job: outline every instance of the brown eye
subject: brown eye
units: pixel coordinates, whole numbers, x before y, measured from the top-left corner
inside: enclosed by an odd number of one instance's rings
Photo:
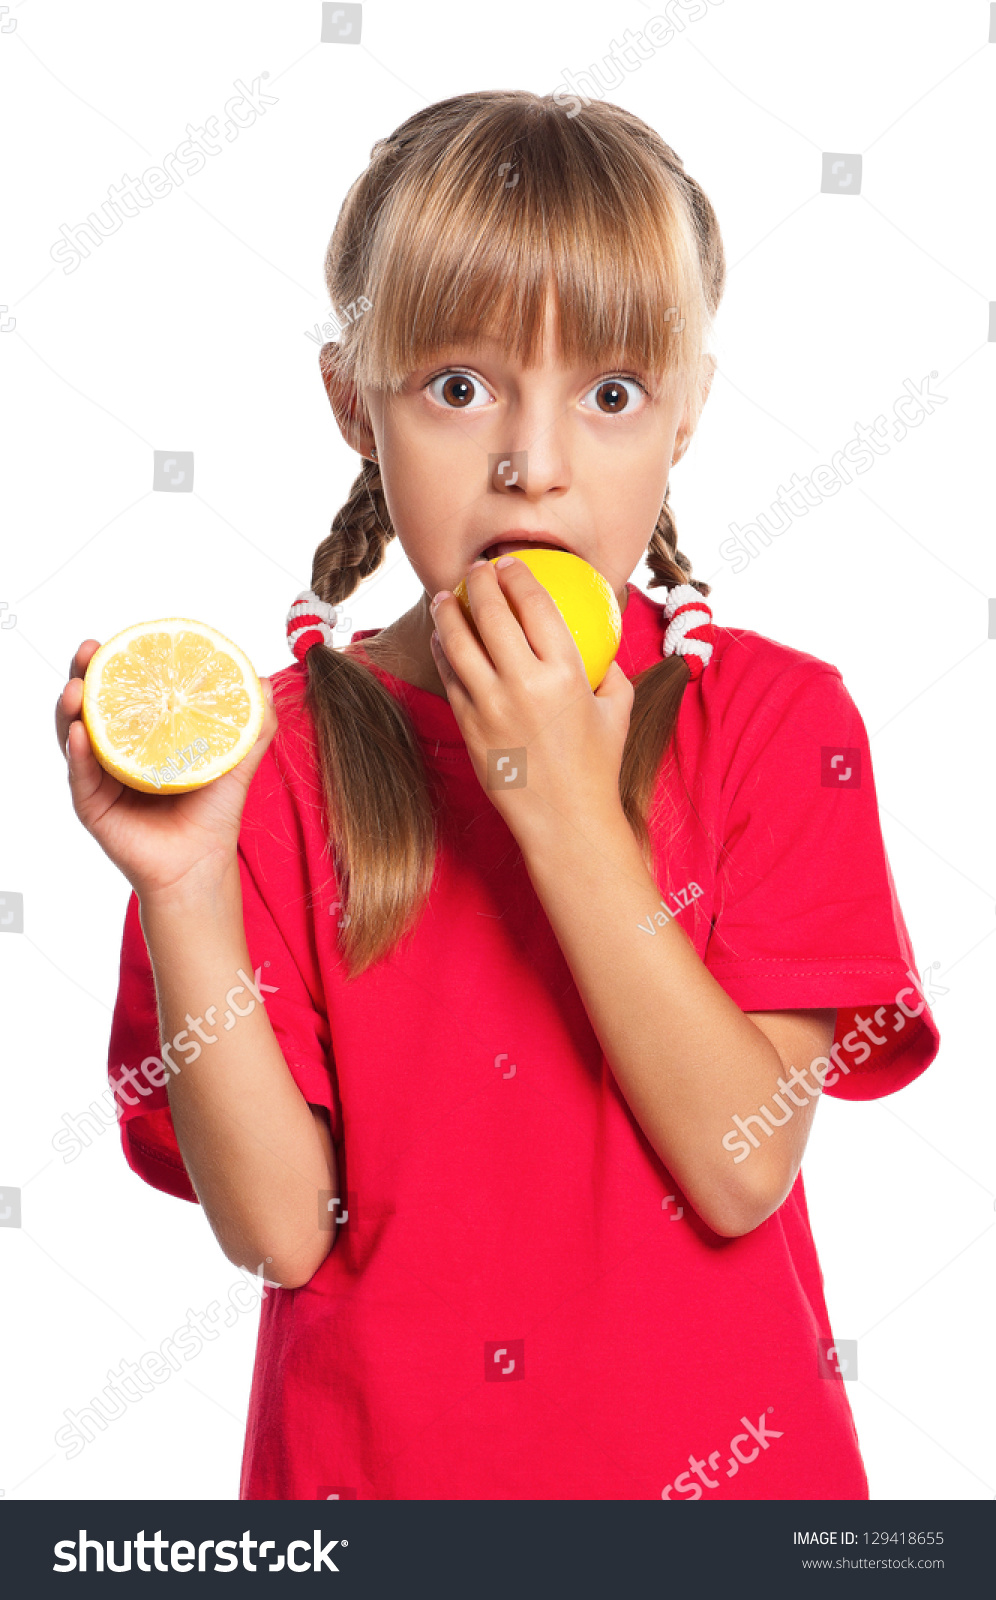
[[[584,397],[585,410],[589,408],[590,397],[595,396],[598,409],[604,415],[621,415],[625,412],[640,412],[643,408],[643,404],[648,398],[648,392],[644,385],[635,378],[614,377],[601,380]]]
[[[626,408],[629,397],[621,381],[612,379],[604,381],[596,388],[597,403],[600,409],[610,414],[618,413]]]
[[[452,370],[433,379],[426,386],[433,399],[450,409],[479,409],[488,403],[489,393],[481,381],[465,371]]]
[[[454,374],[447,378],[442,387],[442,395],[447,404],[457,407],[466,407],[472,397],[474,386],[473,381],[463,374]]]

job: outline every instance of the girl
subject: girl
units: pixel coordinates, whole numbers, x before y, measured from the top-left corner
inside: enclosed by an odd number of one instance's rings
[[[668,510],[668,468],[689,446],[714,364],[704,350],[725,277],[713,207],[671,148],[630,112],[598,101],[571,117],[550,96],[488,91],[424,108],[381,143],[342,207],[325,264],[331,304],[358,308],[321,361],[338,426],[363,465],[287,621],[295,663],[265,682],[269,714],[256,748],[209,788],[169,799],[125,791],[96,765],[78,720],[81,674],[97,642],[81,645],[57,712],[76,812],[131,882],[109,1056],[128,1163],[152,1185],[201,1204],[227,1258],[266,1278],[241,1485],[243,1498],[866,1499],[868,1487],[828,1318],[799,1167],[820,1090],[854,1101],[892,1094],[923,1071],[938,1050],[881,838],[867,734],[836,667],[742,628],[714,628]],[[555,604],[522,562],[486,559],[525,542],[569,549],[610,579],[622,610],[623,642],[596,693]],[[407,615],[333,649],[337,610],[379,566],[395,534],[425,591]],[[629,581],[644,552],[663,604]],[[466,575],[474,628],[450,591]]]

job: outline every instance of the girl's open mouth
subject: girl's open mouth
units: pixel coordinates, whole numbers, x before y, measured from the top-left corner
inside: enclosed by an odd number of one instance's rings
[[[513,554],[524,549],[531,548],[558,550],[564,552],[564,547],[537,539],[524,537],[515,539],[498,542],[486,548],[482,553],[483,558],[489,560],[509,553]]]

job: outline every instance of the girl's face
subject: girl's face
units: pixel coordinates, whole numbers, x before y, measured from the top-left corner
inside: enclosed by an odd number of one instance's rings
[[[409,374],[401,392],[364,391],[356,408],[356,390],[329,393],[345,439],[367,457],[375,446],[392,524],[425,593],[396,629],[431,681],[437,677],[428,642],[433,627],[428,602],[439,589],[454,589],[475,560],[503,541],[556,545],[581,556],[608,579],[624,609],[627,581],[647,550],[665,493],[670,463],[684,452],[689,438],[683,401],[673,380],[663,387],[650,373],[622,367],[567,368],[561,363],[553,296],[548,297],[540,365],[528,369],[509,357],[500,343],[484,339],[452,345]]]

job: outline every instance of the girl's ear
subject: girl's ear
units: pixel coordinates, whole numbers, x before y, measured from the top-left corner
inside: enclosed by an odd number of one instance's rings
[[[347,445],[362,455],[369,456],[375,441],[366,409],[352,380],[344,372],[340,347],[332,340],[322,346],[319,357],[323,382],[338,426]]]

